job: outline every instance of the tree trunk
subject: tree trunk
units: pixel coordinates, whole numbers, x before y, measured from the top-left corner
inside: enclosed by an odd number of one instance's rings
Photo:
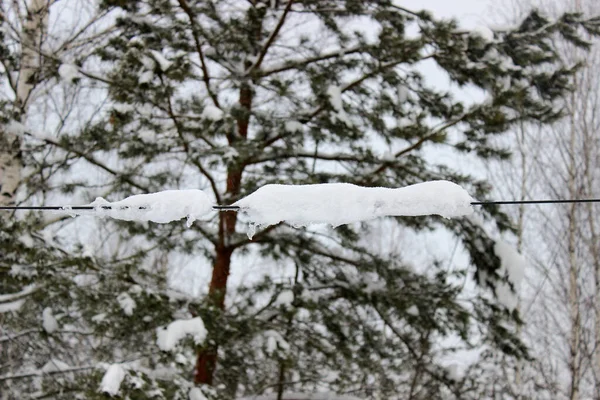
[[[569,301],[569,312],[571,327],[569,342],[569,350],[570,356],[569,365],[571,376],[569,400],[579,400],[580,378],[580,345],[581,323],[579,305],[579,298],[578,283],[577,279],[579,270],[577,261],[576,246],[577,223],[576,204],[571,204],[568,217],[568,243],[569,281],[569,289],[568,293]],[[568,182],[570,198],[577,198],[577,160],[575,114],[569,116],[571,125],[570,140],[568,147],[568,151],[570,158],[570,164],[568,170]],[[572,95],[572,105],[575,99]]]
[[[234,249],[231,245],[231,239],[236,232],[237,212],[224,212],[219,215],[219,235],[209,292],[209,298],[218,309],[222,311],[225,309],[225,299],[227,288],[227,283],[230,271],[231,259]],[[197,384],[205,384],[212,385],[215,369],[217,364],[218,346],[203,348],[198,352],[194,381]],[[240,89],[239,105],[244,109],[243,114],[237,121],[238,130],[236,135],[228,136],[229,145],[233,145],[236,141],[243,141],[247,140],[250,113],[252,101],[252,92],[249,84],[243,83]],[[244,166],[235,164],[228,167],[226,195],[225,200],[232,201],[239,195],[240,191]]]
[[[47,32],[47,18],[48,12],[46,0],[31,0],[27,8],[28,12],[22,23],[22,30],[20,35],[21,47],[21,55],[19,75],[14,87],[15,93],[15,101],[16,121],[21,122],[25,114],[30,98],[31,92],[35,85],[36,75],[41,65],[41,55],[39,50]],[[14,204],[16,191],[20,182],[22,165],[21,149],[21,138],[12,132],[0,130],[0,205],[4,206]],[[6,72],[10,74],[11,70]]]

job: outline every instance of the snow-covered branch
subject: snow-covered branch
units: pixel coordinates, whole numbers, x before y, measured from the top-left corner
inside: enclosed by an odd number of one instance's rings
[[[18,300],[24,297],[29,295],[39,289],[39,287],[35,285],[28,285],[20,291],[16,293],[6,294],[0,294],[0,303],[4,303],[13,301]]]

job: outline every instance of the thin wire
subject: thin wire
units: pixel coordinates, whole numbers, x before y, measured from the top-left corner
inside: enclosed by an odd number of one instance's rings
[[[600,203],[600,199],[575,199],[571,200],[525,200],[503,201],[477,201],[469,203],[472,205],[503,205],[534,204],[554,204],[577,203]]]
[[[490,205],[494,205],[545,204],[557,204],[580,203],[600,203],[600,199],[574,199],[572,200],[512,200],[490,201],[476,201],[469,203],[472,205],[479,205],[483,206]],[[103,206],[0,206],[0,210],[46,210],[65,211],[92,210],[96,210],[100,209],[105,210],[112,210],[113,206]],[[218,211],[239,211],[240,207],[238,206],[222,205],[214,205],[211,209]],[[127,210],[132,207],[127,206],[114,208],[117,210]],[[147,208],[141,205],[137,210],[144,210]]]
[[[65,211],[67,212],[73,210],[96,210],[100,209],[105,210],[113,210],[113,206],[0,206],[0,210],[46,210]],[[213,210],[222,211],[238,211],[240,207],[238,206],[232,206],[216,205],[212,206]],[[128,206],[123,206],[119,207],[115,207],[114,210],[128,210],[132,208]],[[147,207],[141,206],[134,209],[141,210],[145,210]]]

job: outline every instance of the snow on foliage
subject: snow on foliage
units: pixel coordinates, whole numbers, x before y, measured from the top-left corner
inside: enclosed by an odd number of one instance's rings
[[[86,287],[93,286],[99,283],[99,278],[95,274],[91,274],[87,273],[85,274],[78,274],[72,279],[76,286],[81,287]]]
[[[343,122],[348,126],[353,126],[348,116],[343,107],[343,102],[341,97],[342,91],[340,87],[334,85],[330,85],[326,92],[329,98],[329,102],[336,112],[333,116],[333,120],[334,122],[337,118]]]
[[[0,303],[0,314],[13,311],[17,311],[21,308],[25,301],[24,299],[19,299],[21,300],[18,300],[6,303]]]
[[[118,395],[122,381],[123,381],[126,375],[125,369],[119,364],[111,364],[107,369],[102,379],[100,386],[100,392],[108,394],[111,396],[115,396]]]
[[[167,60],[165,56],[159,52],[155,50],[150,50],[150,52],[162,71],[167,71],[173,63],[171,61]]]
[[[450,365],[446,367],[446,371],[448,378],[456,382],[462,380],[463,375],[457,363],[451,363]]]
[[[120,293],[117,297],[117,301],[119,305],[123,311],[127,316],[132,316],[133,314],[133,310],[135,309],[136,305],[135,301],[132,299],[128,293],[122,292],[124,293]]]
[[[412,305],[406,310],[406,314],[416,317],[420,315],[419,312],[419,311],[416,305]]]
[[[515,249],[510,245],[502,241],[497,241],[494,246],[494,252],[497,257],[500,258],[501,264],[498,274],[501,279],[507,278],[508,282],[499,279],[495,284],[495,292],[498,299],[505,307],[511,311],[517,307],[518,303],[518,293],[521,282],[524,276],[524,272],[527,262],[523,256]],[[510,284],[512,284],[512,289]]]
[[[288,392],[283,394],[281,398],[283,400],[362,400],[360,398],[348,395],[340,395],[332,393],[327,392],[315,393],[302,393]],[[269,394],[267,395],[252,396],[240,398],[237,400],[278,400],[278,394]]]
[[[15,293],[5,294],[0,294],[0,303],[11,301],[28,295],[35,291],[38,287],[35,285],[27,285],[20,291]]]
[[[200,190],[167,190],[161,192],[131,196],[123,200],[111,203],[99,197],[90,205],[94,207],[94,214],[129,221],[150,221],[160,223],[167,223],[185,218],[189,227],[196,220],[212,211],[212,202],[206,193]],[[71,213],[70,208],[64,210]],[[87,214],[81,212],[76,213]]]
[[[211,105],[207,105],[203,110],[201,116],[204,119],[206,119],[214,121],[219,121],[223,118],[224,114],[224,112],[219,108]]]
[[[145,71],[139,76],[138,81],[140,84],[147,83],[151,82],[154,78],[154,73],[152,70],[149,70]]]
[[[285,122],[284,127],[285,131],[292,133],[301,132],[303,131],[303,124],[298,121],[294,120],[290,120]]]
[[[286,289],[279,293],[275,301],[275,305],[282,305],[286,307],[288,307],[292,305],[294,298],[294,294],[292,290],[288,289]]]
[[[266,347],[265,349],[267,354],[271,355],[275,353],[278,348],[284,351],[288,351],[290,347],[287,342],[279,332],[272,330],[268,330],[263,333]]]
[[[61,79],[67,82],[71,83],[75,79],[79,77],[79,71],[77,67],[77,66],[69,64],[61,64],[59,68],[58,69],[58,73]]]
[[[189,392],[189,400],[207,400],[206,396],[202,393],[201,389],[197,387],[193,387]]]
[[[21,298],[28,295],[37,289],[37,285],[28,285],[19,292],[8,294],[0,294],[0,314],[19,310],[25,302],[25,299]]]
[[[43,321],[42,324],[43,328],[47,333],[51,334],[57,330],[58,328],[58,323],[56,319],[53,314],[52,310],[50,307],[46,307],[43,311],[42,316]]]
[[[22,136],[25,134],[26,130],[25,126],[21,123],[15,120],[9,120],[4,127],[5,132],[16,136]]]
[[[177,320],[171,323],[167,327],[157,328],[157,346],[163,351],[172,351],[185,336],[193,336],[195,343],[200,344],[204,341],[207,335],[207,331],[201,318],[198,317],[186,320]]]
[[[369,220],[382,216],[407,216],[440,215],[447,218],[469,215],[474,211],[470,204],[473,200],[465,190],[452,182],[444,181],[432,181],[397,189],[383,188],[368,188],[342,183],[307,185],[267,185],[235,203],[248,218],[249,226],[248,235],[251,239],[257,226],[269,226],[284,221],[296,226],[306,226],[313,223],[325,223],[333,226]]]
[[[329,100],[333,108],[337,111],[343,110],[343,103],[341,97],[341,92],[342,94],[340,87],[334,85],[330,85],[327,90],[327,95],[329,96]]]
[[[57,359],[52,358],[52,359],[42,366],[41,371],[41,372],[45,373],[49,373],[62,371],[66,371],[72,368],[69,365],[62,361]]]
[[[494,40],[494,32],[489,28],[485,26],[479,26],[477,27],[471,31],[471,35],[480,37],[481,38],[487,42],[493,42]]]

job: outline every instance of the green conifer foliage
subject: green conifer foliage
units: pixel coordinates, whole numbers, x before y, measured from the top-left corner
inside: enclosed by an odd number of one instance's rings
[[[74,155],[107,175],[101,186],[108,199],[175,188],[203,188],[220,204],[230,204],[269,183],[310,184],[342,181],[365,186],[399,187],[444,178],[464,186],[476,198],[485,199],[491,185],[430,155],[442,151],[485,159],[509,157],[509,150],[496,146],[494,139],[522,121],[552,122],[561,116],[557,101],[568,92],[575,65],[563,65],[551,41],[558,36],[586,48],[583,33],[600,35],[599,21],[571,13],[554,22],[535,11],[517,27],[489,34],[461,31],[454,20],[439,20],[427,12],[413,12],[385,0],[251,0],[180,0],[104,1],[99,6],[117,14],[115,34],[94,52],[107,72],[102,80],[109,94],[108,108],[82,130],[45,144]],[[323,390],[379,399],[475,398],[476,378],[456,378],[441,364],[445,338],[458,338],[464,348],[489,346],[517,358],[528,358],[527,350],[506,324],[521,322],[518,315],[486,297],[500,264],[486,229],[511,230],[510,220],[495,207],[478,209],[484,223],[472,218],[446,220],[440,217],[390,218],[391,223],[418,233],[440,228],[456,237],[470,256],[470,269],[448,271],[446,261],[414,266],[409,259],[378,251],[364,240],[373,225],[366,223],[329,228],[298,229],[282,223],[257,231],[252,240],[246,236],[243,216],[227,211],[193,225],[103,221],[128,245],[126,251],[93,259],[62,252],[48,244],[20,249],[17,241],[1,259],[3,271],[24,263],[8,256],[35,257],[38,272],[17,285],[13,274],[0,292],[15,292],[29,282],[52,287],[52,292],[24,305],[28,318],[39,318],[46,306],[64,313],[61,325],[73,324],[89,333],[89,340],[76,355],[89,355],[90,370],[76,371],[69,382],[57,383],[52,374],[42,376],[43,391],[73,390],[86,398],[102,397],[98,390],[104,371],[96,363],[128,363],[119,395],[126,399],[185,398],[195,384],[210,398],[230,399],[243,395]],[[178,256],[194,261],[199,269],[211,269],[211,280],[198,299],[176,294],[167,286],[165,270],[174,268]],[[186,338],[175,351],[159,351],[155,333],[174,320],[200,316],[209,334],[204,341]],[[467,104],[452,91],[433,85],[423,73],[425,63],[435,63],[455,86],[484,89],[486,99]],[[282,281],[269,274],[254,277],[233,289],[228,281],[232,269],[242,269],[253,256],[290,277]],[[472,274],[481,287],[466,301],[460,299],[464,275]],[[38,333],[57,350],[70,336]],[[122,302],[128,295],[136,305],[130,314]],[[93,277],[79,278],[79,287],[72,278],[85,273]]]

